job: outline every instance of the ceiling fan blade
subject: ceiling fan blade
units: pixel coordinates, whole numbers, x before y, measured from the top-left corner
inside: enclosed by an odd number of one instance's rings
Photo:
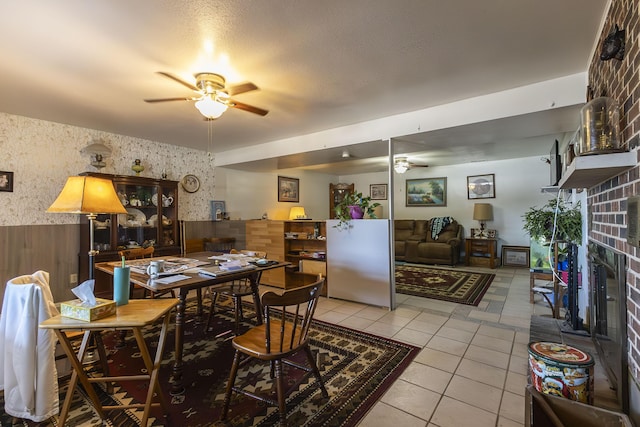
[[[228,106],[236,108],[249,112],[263,116],[267,115],[269,111],[257,107],[242,103],[233,100],[229,100],[228,102]]]
[[[173,80],[196,92],[201,92],[201,91],[198,87],[193,84],[186,81],[172,74],[165,72],[159,71],[157,73]]]
[[[194,101],[200,98],[192,97],[173,97],[175,98],[170,98],[150,99],[144,99],[145,102],[152,103],[162,102],[173,101]]]
[[[429,165],[417,164],[410,163],[410,168],[421,167],[429,167]]]
[[[246,83],[239,84],[231,86],[225,89],[226,92],[231,96],[240,94],[259,89],[256,85],[250,82],[246,82]]]

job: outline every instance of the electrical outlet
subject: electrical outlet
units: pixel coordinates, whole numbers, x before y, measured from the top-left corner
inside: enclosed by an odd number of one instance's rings
[[[78,275],[76,274],[71,274],[70,277],[70,284],[77,284],[78,279]]]

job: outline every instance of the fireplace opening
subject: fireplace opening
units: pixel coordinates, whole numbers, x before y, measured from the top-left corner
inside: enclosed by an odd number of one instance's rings
[[[619,404],[626,414],[629,410],[629,396],[627,350],[626,293],[626,255],[592,241],[589,245],[589,263],[591,290],[591,305],[590,326],[592,338],[602,364],[613,389],[615,389]]]

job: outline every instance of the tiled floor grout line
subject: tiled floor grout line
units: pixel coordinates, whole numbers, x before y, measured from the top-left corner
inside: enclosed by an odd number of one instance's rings
[[[450,427],[458,424],[447,424],[447,416],[456,416],[439,411],[440,406],[451,409],[452,402],[463,405],[459,408],[474,408],[495,417],[495,421],[478,425],[513,427],[524,425],[524,395],[511,391],[527,374],[520,362],[527,357],[525,350],[529,335],[529,322],[531,314],[546,314],[551,312],[541,300],[529,305],[529,276],[514,269],[506,270],[472,269],[476,271],[486,271],[498,274],[478,307],[397,295],[397,309],[392,311],[357,303],[332,299],[322,299],[316,316],[324,321],[410,344],[420,348],[422,352],[428,351],[422,360],[419,353],[409,366],[414,363],[449,376],[447,380],[426,384],[417,379],[412,381],[399,377],[395,382],[404,381],[403,389],[409,386],[433,395],[435,404],[425,421],[424,407],[413,410],[396,401],[393,396],[384,398],[395,389],[393,385],[376,405],[386,405],[377,412],[375,404],[370,417],[365,416],[360,426],[364,427],[390,425],[382,424],[389,414],[396,414],[397,419],[391,419],[390,424],[401,422],[408,426]],[[458,381],[467,381],[471,384],[478,384],[481,391],[490,386],[501,394],[494,395],[492,406],[497,403],[495,410],[477,406],[477,397],[470,403],[447,394],[456,376]],[[503,371],[504,378],[497,384],[486,377],[474,375],[470,367],[483,367]],[[446,349],[446,342],[464,344],[464,351],[460,354],[428,346],[443,339],[442,344]],[[491,358],[492,350],[494,355],[504,354],[507,359],[505,365],[484,363]],[[443,365],[437,359],[445,355],[458,358],[455,364]],[[428,325],[437,320],[440,325],[425,329],[418,321]],[[475,359],[469,358],[471,350],[480,352],[481,356]],[[399,397],[410,401],[413,396]],[[506,334],[500,331],[508,332],[509,338],[505,340]],[[518,396],[518,402],[514,401],[514,396]],[[497,302],[496,297],[505,299]],[[466,370],[461,370],[464,362]],[[503,341],[511,342],[508,346]]]

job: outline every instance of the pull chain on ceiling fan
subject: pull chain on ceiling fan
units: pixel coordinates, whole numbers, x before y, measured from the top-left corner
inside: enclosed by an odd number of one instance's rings
[[[145,102],[152,103],[174,101],[196,101],[195,106],[205,118],[211,120],[219,118],[229,107],[235,108],[263,116],[267,115],[267,110],[239,102],[231,98],[232,96],[259,89],[255,84],[248,82],[232,86],[226,87],[226,81],[224,77],[215,73],[200,73],[195,75],[196,83],[195,85],[167,72],[159,72],[157,73],[175,81],[195,92],[200,96],[192,97],[182,97],[151,99],[144,99]]]

